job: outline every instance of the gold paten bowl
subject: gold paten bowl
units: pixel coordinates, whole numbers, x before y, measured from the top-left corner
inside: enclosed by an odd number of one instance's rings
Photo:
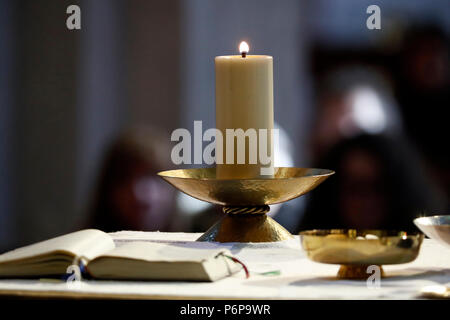
[[[414,222],[418,228],[430,238],[435,240],[442,244],[442,245],[446,246],[450,248],[450,215],[440,215],[438,216],[422,217],[414,219]]]
[[[239,206],[246,205],[268,205],[285,202],[300,196],[312,190],[335,172],[331,170],[307,168],[277,167],[273,177],[265,177],[250,179],[217,179],[215,168],[184,169],[163,171],[157,174],[179,190],[197,199],[216,204],[223,205]]]
[[[306,251],[308,258],[316,262],[331,264],[340,264],[341,267],[338,273],[338,278],[355,279],[366,279],[369,275],[367,269],[369,265],[376,265],[380,267],[382,277],[384,274],[381,265],[408,263],[416,259],[418,255],[423,238],[423,234],[417,233],[412,234],[402,231],[369,230],[341,229],[331,229],[329,230],[315,230],[300,232],[300,238],[303,249]]]

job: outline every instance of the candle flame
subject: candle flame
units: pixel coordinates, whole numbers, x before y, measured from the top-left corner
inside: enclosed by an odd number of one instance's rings
[[[243,41],[240,43],[239,50],[241,54],[244,53],[248,53],[249,49],[249,45],[244,41]]]

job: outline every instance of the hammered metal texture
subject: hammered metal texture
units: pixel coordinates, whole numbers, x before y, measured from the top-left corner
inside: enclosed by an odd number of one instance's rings
[[[197,199],[216,204],[223,205],[238,206],[255,205],[259,206],[280,203],[296,198],[312,190],[335,172],[331,170],[307,168],[294,168],[280,167],[275,169],[275,173],[273,177],[264,177],[252,179],[216,179],[215,168],[184,169],[164,171],[157,174],[179,190]]]

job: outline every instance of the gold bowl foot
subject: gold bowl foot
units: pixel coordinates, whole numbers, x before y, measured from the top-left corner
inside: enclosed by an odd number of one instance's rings
[[[355,279],[361,280],[366,279],[373,273],[367,273],[367,272],[369,265],[341,265],[341,266],[337,274],[337,278],[340,279]],[[378,266],[380,269],[380,275],[381,277],[385,277],[384,271],[382,267]]]

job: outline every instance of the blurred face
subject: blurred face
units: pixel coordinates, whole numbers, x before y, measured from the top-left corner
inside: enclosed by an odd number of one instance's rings
[[[381,169],[379,161],[371,154],[362,150],[353,150],[346,155],[343,160],[341,165],[342,183],[339,198],[340,213],[345,224],[353,228],[377,228],[385,219],[387,215],[387,203],[386,194],[383,188],[383,183],[381,176]]]
[[[321,99],[320,106],[320,113],[314,128],[315,131],[313,135],[315,152],[318,158],[330,148],[339,142],[342,136],[340,125],[343,115],[347,112],[348,106],[344,95],[328,95]]]
[[[417,43],[408,60],[407,58],[406,70],[407,74],[412,81],[418,86],[425,89],[432,89],[445,87],[447,84],[449,74],[448,55],[449,53],[444,43],[438,39],[434,39],[431,37],[427,39],[423,39]]]
[[[124,225],[133,230],[157,230],[166,228],[170,220],[171,216],[172,201],[173,191],[155,174],[151,174],[152,170],[144,163],[137,163],[129,169],[128,177],[121,183],[117,185],[113,191],[113,203],[120,215],[118,218]]]

